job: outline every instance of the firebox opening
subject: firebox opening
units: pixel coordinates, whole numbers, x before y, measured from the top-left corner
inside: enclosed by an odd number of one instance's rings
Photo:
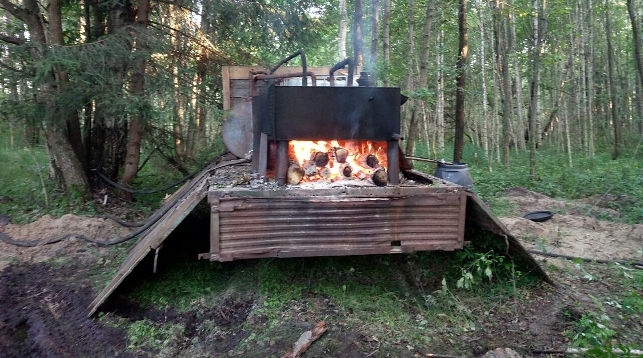
[[[387,167],[387,141],[370,141],[366,140],[358,141],[351,140],[309,141],[291,140],[289,144],[288,152],[289,164],[287,175],[287,182],[292,185],[304,181],[313,181],[320,180],[333,181],[349,179],[365,180],[372,178],[375,183],[378,179],[376,173],[379,169],[386,173]]]
[[[401,241],[399,240],[393,240],[395,241],[391,241],[391,247],[400,247],[401,245]]]

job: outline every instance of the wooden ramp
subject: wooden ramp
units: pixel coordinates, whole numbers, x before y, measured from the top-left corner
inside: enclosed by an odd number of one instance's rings
[[[245,158],[216,164],[212,164],[207,167],[190,181],[185,184],[170,197],[166,202],[151,218],[158,217],[158,220],[143,233],[136,244],[130,251],[127,258],[121,265],[112,280],[89,305],[89,316],[93,314],[144,258],[151,251],[157,250],[169,235],[206,196],[208,189],[208,180],[213,171],[223,167],[248,162]]]
[[[469,190],[467,200],[466,228],[470,230],[467,234],[474,237],[476,233],[471,231],[480,230],[489,232],[495,239],[499,241],[500,246],[505,248],[505,254],[513,259],[517,266],[521,268],[525,272],[529,271],[535,274],[548,283],[553,284],[554,283],[536,261],[520,243],[510,232],[506,226],[497,218],[478,196]]]

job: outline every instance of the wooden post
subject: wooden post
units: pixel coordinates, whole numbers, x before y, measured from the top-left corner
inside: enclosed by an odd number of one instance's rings
[[[400,166],[399,155],[399,140],[397,139],[388,140],[387,151],[388,180],[389,185],[399,185],[399,170]]]
[[[220,200],[217,199],[210,201],[211,205],[210,230],[210,260],[213,261],[218,257],[220,250],[220,233],[219,212],[219,208]]]
[[[276,157],[277,162],[275,166],[275,177],[279,185],[285,185],[287,180],[287,173],[289,164],[288,155],[288,148],[289,144],[288,141],[280,140],[277,143],[277,153]]]

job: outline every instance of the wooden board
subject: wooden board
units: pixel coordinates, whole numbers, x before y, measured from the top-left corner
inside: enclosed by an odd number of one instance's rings
[[[145,232],[141,236],[136,244],[131,250],[111,281],[90,304],[88,315],[92,315],[145,257],[151,252],[159,248],[163,242],[170,234],[206,196],[208,189],[210,175],[212,171],[227,165],[232,165],[247,162],[247,160],[242,159],[233,161],[210,165],[173,195],[168,204],[159,209],[160,219]]]

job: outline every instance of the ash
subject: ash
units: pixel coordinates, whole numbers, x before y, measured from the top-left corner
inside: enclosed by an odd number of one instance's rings
[[[288,184],[284,186],[280,186],[272,177],[263,177],[253,170],[252,165],[248,163],[235,165],[221,168],[215,171],[209,178],[210,190],[225,189],[240,187],[247,189],[252,189],[273,191],[295,189],[311,190],[337,188],[354,187],[377,187],[370,179],[346,178],[332,181],[328,180],[305,181],[295,185]],[[400,175],[400,182],[399,186],[427,186],[427,184],[420,183]]]

